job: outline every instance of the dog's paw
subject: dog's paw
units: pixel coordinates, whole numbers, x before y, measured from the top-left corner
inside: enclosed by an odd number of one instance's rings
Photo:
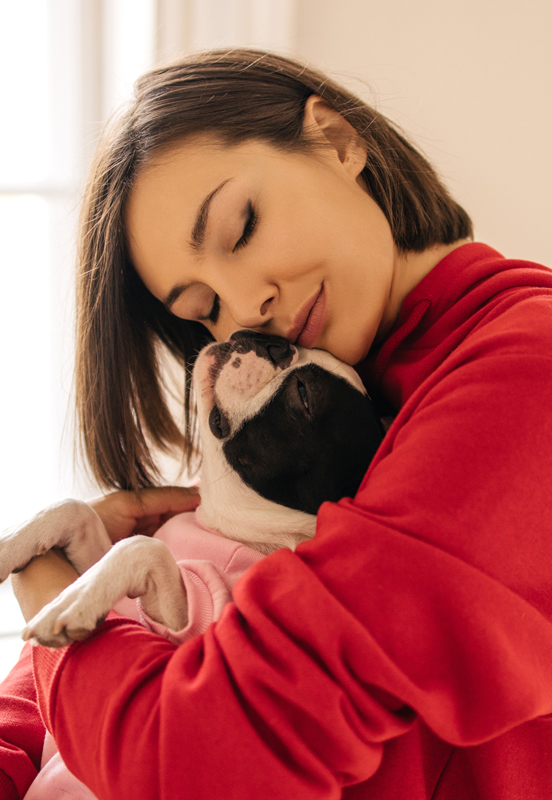
[[[97,601],[91,603],[85,586],[78,586],[78,580],[63,591],[60,595],[47,605],[33,618],[29,622],[23,631],[22,637],[25,641],[32,640],[36,643],[52,648],[59,648],[85,638],[90,635],[95,628],[103,622],[112,605],[107,602],[107,608],[98,605]]]
[[[12,572],[19,572],[36,556],[45,552],[38,543],[26,537],[18,535],[18,530],[13,531],[10,530],[0,533],[0,583],[4,582]]]
[[[36,556],[44,553],[57,546],[61,549],[80,575],[100,559],[111,548],[111,541],[98,515],[85,502],[69,499],[55,504],[45,509],[21,525],[0,533],[0,582],[4,581],[10,573],[20,571]]]

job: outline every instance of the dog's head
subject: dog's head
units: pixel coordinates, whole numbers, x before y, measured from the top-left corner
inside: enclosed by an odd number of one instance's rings
[[[226,535],[267,551],[283,546],[292,546],[314,535],[316,511],[324,501],[354,495],[383,436],[383,429],[372,403],[355,371],[325,351],[304,349],[276,336],[264,336],[251,331],[238,331],[226,342],[209,345],[198,355],[193,375],[203,453],[201,519]]]

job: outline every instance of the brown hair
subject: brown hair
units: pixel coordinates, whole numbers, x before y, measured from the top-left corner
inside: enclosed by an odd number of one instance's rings
[[[316,93],[348,120],[368,148],[363,176],[369,191],[388,219],[398,249],[420,252],[436,243],[448,244],[472,235],[471,222],[465,211],[453,200],[429,163],[386,118],[319,72],[291,59],[254,50],[231,50],[199,53],[152,70],[136,82],[133,103],[108,127],[97,150],[82,209],[78,263],[76,403],[82,442],[92,473],[103,487],[135,489],[153,485],[160,477],[150,450],[180,448],[189,468],[197,464],[197,436],[188,379],[184,391],[186,430],[183,434],[168,409],[159,345],[164,346],[188,373],[195,356],[211,336],[203,326],[174,317],[145,288],[131,265],[125,239],[125,210],[129,193],[138,172],[156,155],[177,141],[194,135],[213,134],[229,145],[256,138],[286,151],[311,150],[313,145],[304,137],[302,122],[306,99]]]

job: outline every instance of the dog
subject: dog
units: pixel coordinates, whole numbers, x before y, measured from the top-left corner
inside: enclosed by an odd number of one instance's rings
[[[202,444],[201,503],[196,514],[204,525],[265,555],[281,547],[292,548],[314,537],[317,511],[322,503],[355,494],[385,433],[375,408],[356,372],[325,351],[304,349],[281,338],[246,330],[233,333],[227,342],[207,345],[196,358],[192,381],[197,401],[199,433]],[[54,547],[62,549],[80,577],[34,617],[24,630],[23,638],[56,648],[87,636],[103,619],[116,602],[124,597],[139,598],[146,615],[177,631],[187,624],[187,603],[175,558],[163,541],[138,534],[113,545],[98,515],[84,502],[68,500],[48,508],[30,521],[0,537],[0,580],[23,568],[33,557]]]

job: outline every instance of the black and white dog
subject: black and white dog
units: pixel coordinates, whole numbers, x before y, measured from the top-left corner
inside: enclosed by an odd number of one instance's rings
[[[384,435],[383,428],[373,405],[355,371],[324,351],[303,349],[282,338],[263,336],[251,331],[237,331],[227,342],[208,345],[198,356],[193,374],[203,455],[199,517],[205,525],[266,554],[284,546],[292,549],[315,534],[316,512],[324,501],[354,495]],[[187,607],[176,562],[164,542],[144,536],[129,537],[113,546],[98,516],[86,503],[69,500],[46,509],[26,524],[0,537],[0,581],[27,564],[34,556],[55,547],[62,548],[80,577],[31,621],[23,634],[53,648],[89,634],[122,596],[140,597],[143,608],[152,617],[178,631],[187,619]]]

